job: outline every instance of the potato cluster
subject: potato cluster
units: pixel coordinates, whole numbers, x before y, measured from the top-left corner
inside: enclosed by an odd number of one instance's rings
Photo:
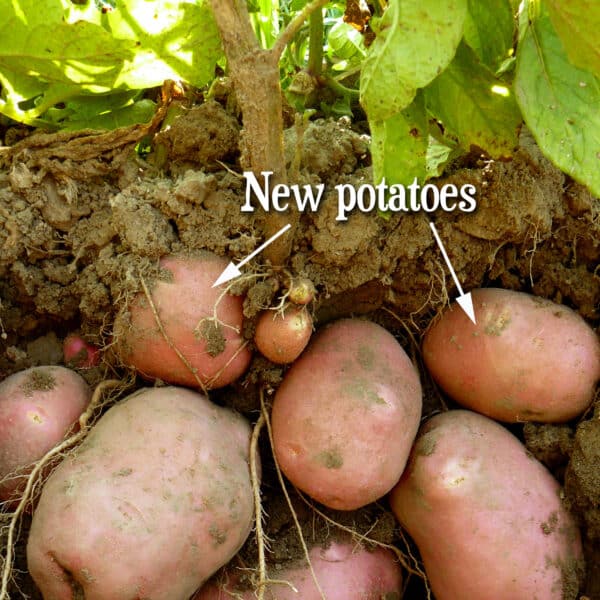
[[[207,391],[238,381],[250,365],[253,346],[275,364],[288,365],[272,402],[271,421],[274,457],[290,483],[330,509],[349,511],[384,499],[419,549],[433,595],[438,600],[559,600],[576,597],[582,558],[580,535],[574,520],[561,503],[558,482],[500,422],[564,422],[580,416],[591,403],[600,375],[600,343],[595,332],[571,309],[525,294],[493,288],[473,291],[476,325],[454,304],[433,321],[423,337],[422,353],[425,366],[442,391],[463,408],[448,410],[421,423],[423,394],[419,370],[396,339],[381,326],[363,319],[344,319],[319,327],[315,335],[310,311],[316,290],[306,279],[289,289],[286,304],[257,316],[254,344],[244,337],[243,299],[213,284],[229,261],[208,253],[192,256],[168,256],[161,261],[162,277],[120,311],[115,323],[113,347],[121,363],[156,385],[146,386],[106,410],[82,443],[48,475],[34,510],[27,548],[28,567],[45,600],[209,600],[256,597],[240,583],[240,572],[231,565],[216,578],[204,584],[236,555],[251,531],[255,512],[251,462],[260,471],[259,457],[251,453],[251,426],[243,417],[208,400]],[[0,497],[8,511],[17,501],[33,464],[76,429],[92,395],[81,375],[63,367],[38,367],[11,376],[0,384]],[[261,593],[268,599],[347,600],[402,598],[402,569],[390,551],[337,541],[310,551],[313,572],[302,562],[275,574]],[[72,337],[64,350],[79,369],[97,363],[97,351]]]

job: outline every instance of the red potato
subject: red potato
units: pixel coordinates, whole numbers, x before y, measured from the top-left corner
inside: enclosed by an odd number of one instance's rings
[[[564,422],[582,413],[592,402],[596,382],[600,379],[600,343],[595,333],[580,316],[567,307],[523,293],[491,288],[475,290],[472,295],[477,324],[473,324],[457,305],[453,305],[427,330],[423,344],[423,355],[426,366],[439,386],[461,405],[498,420],[509,422],[527,421]]]
[[[91,392],[85,380],[75,372],[61,366],[39,366],[22,371],[8,377],[0,384],[0,500],[5,501],[22,491],[30,466],[41,458],[56,445],[76,426],[79,416],[83,413],[91,398]],[[20,475],[11,476],[18,470]],[[8,479],[1,481],[10,475]]]
[[[74,334],[70,334],[65,339],[63,343],[63,349],[64,361],[69,367],[87,369],[98,365],[100,361],[100,350],[95,346],[86,342],[81,336]]]
[[[167,337],[188,362],[188,367],[170,345],[158,326],[156,318],[144,294],[138,295],[130,306],[119,313],[114,326],[114,338],[117,351],[123,363],[134,368],[146,377],[191,387],[199,387],[197,377],[206,389],[222,387],[236,380],[249,366],[251,355],[241,335],[243,318],[241,298],[223,292],[223,286],[211,287],[228,264],[227,259],[205,252],[196,257],[172,256],[163,258],[160,264],[170,277],[156,281],[151,290],[152,300]],[[216,305],[217,323],[213,320]]]
[[[312,334],[313,326],[312,318],[305,308],[289,307],[282,314],[277,311],[263,311],[258,319],[254,339],[258,350],[267,358],[276,364],[286,364],[294,362],[306,347]]]
[[[401,570],[391,551],[380,548],[370,551],[354,543],[342,542],[334,542],[328,548],[314,547],[309,553],[313,569],[322,591],[328,600],[375,600],[399,598],[402,591],[402,577]],[[304,562],[298,565],[272,573],[271,577],[281,583],[267,585],[265,589],[265,600],[321,600],[322,596],[315,584],[307,564]],[[235,583],[235,575],[226,574],[216,582],[210,582],[201,589],[193,600],[230,600],[234,598],[241,600],[255,600],[256,596],[253,590],[244,589]]]
[[[466,410],[454,410],[433,417],[422,427],[403,476],[390,495],[392,510],[419,547],[431,588],[437,600],[574,600],[578,595],[578,571],[581,567],[582,554],[579,531],[561,503],[559,485],[543,465],[533,458],[511,433],[487,417]]]
[[[346,319],[326,327],[314,337],[307,349],[286,374],[275,396],[272,411],[272,422],[275,454],[284,473],[299,488],[321,503],[336,509],[349,510],[361,507],[380,498],[388,492],[398,480],[403,470],[418,428],[422,407],[421,388],[418,374],[405,352],[391,334],[372,322]]]
[[[168,387],[143,390],[108,410],[74,454],[65,458],[46,482],[33,517],[27,548],[29,571],[46,600],[74,600],[83,596],[87,600],[132,600],[144,598],[155,600],[187,600],[202,583],[233,557],[248,536],[253,520],[253,497],[249,472],[250,427],[243,418],[227,409],[216,406],[201,394],[181,388]]]

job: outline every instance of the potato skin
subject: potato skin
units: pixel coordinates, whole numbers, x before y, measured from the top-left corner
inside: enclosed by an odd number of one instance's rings
[[[74,454],[64,459],[45,484],[32,522],[27,549],[29,571],[46,600],[75,600],[74,588],[81,588],[87,600],[187,600],[200,585],[237,552],[250,532],[253,514],[253,500],[248,467],[250,428],[241,416],[213,404],[201,394],[185,389],[170,387],[143,390],[108,410]]]
[[[401,570],[391,551],[380,548],[370,551],[354,542],[333,542],[328,548],[315,547],[310,550],[309,554],[314,571],[320,586],[327,600],[380,600],[384,598],[399,598],[402,591],[402,577]],[[306,562],[302,561],[299,565],[283,569],[271,575],[273,579],[290,582],[299,592],[294,592],[289,586],[280,584],[267,585],[265,589],[265,600],[321,600],[322,597],[315,584]],[[238,588],[235,583],[235,571],[220,577],[220,582],[210,582],[197,593],[193,600],[230,600],[234,598],[241,600],[255,600],[256,596],[253,590]]]
[[[157,280],[151,290],[153,302],[168,337],[187,360],[207,389],[225,386],[240,377],[249,365],[251,353],[243,344],[242,332],[242,298],[227,294],[221,298],[222,286],[211,288],[228,263],[227,259],[203,251],[199,256],[167,256],[160,261],[161,268],[170,273],[170,280]],[[123,363],[134,368],[146,377],[189,387],[199,387],[195,376],[167,342],[160,330],[145,295],[141,292],[128,308],[119,313],[114,326],[115,347]],[[216,313],[221,324],[216,330],[207,319],[212,318],[218,301]]]
[[[595,384],[600,378],[600,343],[595,333],[578,314],[564,306],[520,292],[490,288],[472,291],[477,326],[473,324],[459,307],[453,305],[426,332],[423,344],[423,356],[426,366],[439,386],[461,405],[495,419],[508,422],[535,421],[550,423],[567,421],[582,413],[592,402]]]
[[[91,390],[83,378],[72,370],[59,366],[39,366],[21,371],[10,376],[0,383],[0,480],[7,475],[33,463],[41,458],[64,438],[75,425],[91,399]],[[22,478],[13,478],[0,485],[0,500],[6,500],[21,488],[26,480]]]
[[[414,446],[406,470],[390,495],[391,509],[419,547],[432,590],[437,600],[568,600],[577,598],[579,569],[582,555],[579,531],[561,503],[558,484],[544,466],[532,457],[512,434],[489,418],[470,411],[454,410],[434,416],[422,427]]]
[[[267,358],[277,364],[286,364],[294,362],[305,348],[309,341],[312,334],[313,326],[312,318],[305,307],[288,307],[282,314],[269,310],[264,311],[259,315],[254,338],[258,350]]]
[[[307,349],[286,374],[275,396],[272,411],[272,422],[275,454],[284,473],[299,488],[316,500],[332,508],[346,510],[358,508],[376,500],[386,494],[398,480],[403,470],[418,427],[422,408],[421,387],[417,371],[402,348],[390,333],[378,325],[367,321],[346,319],[328,326],[314,336]]]

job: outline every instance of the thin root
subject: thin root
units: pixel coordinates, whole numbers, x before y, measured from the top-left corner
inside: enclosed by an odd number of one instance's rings
[[[197,372],[192,366],[188,360],[175,345],[166,332],[151,295],[145,279],[140,274],[140,280],[143,290],[148,302],[158,328],[165,341],[174,352],[180,360],[193,376],[203,393],[207,395],[207,389],[205,385],[198,376]]]
[[[260,484],[257,466],[258,446],[258,442],[261,431],[265,424],[265,416],[262,412],[253,430],[251,439],[250,450],[250,463],[251,481],[253,490],[255,510],[256,536],[258,555],[258,571],[257,594],[258,600],[264,600],[264,595],[265,587],[267,583],[267,576],[265,554],[265,537],[262,522],[263,514],[260,490]]]
[[[260,393],[261,411],[267,428],[271,450],[278,479],[295,524],[308,566],[313,580],[318,590],[322,600],[327,600],[314,571],[302,530],[297,514],[294,509],[280,468],[274,450],[274,443],[271,424],[264,398],[264,392],[261,387]]]

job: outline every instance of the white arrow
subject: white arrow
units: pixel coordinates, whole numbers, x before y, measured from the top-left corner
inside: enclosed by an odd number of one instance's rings
[[[430,226],[437,243],[439,247],[460,295],[457,299],[458,303],[473,323],[476,324],[476,320],[474,310],[471,293],[464,294],[463,290],[458,279],[435,226],[433,222],[429,222]]]
[[[231,261],[222,273],[212,286],[213,288],[229,281],[241,275],[240,267],[244,266],[248,262],[287,231],[291,226],[291,224],[287,224],[244,259],[236,265]]]

